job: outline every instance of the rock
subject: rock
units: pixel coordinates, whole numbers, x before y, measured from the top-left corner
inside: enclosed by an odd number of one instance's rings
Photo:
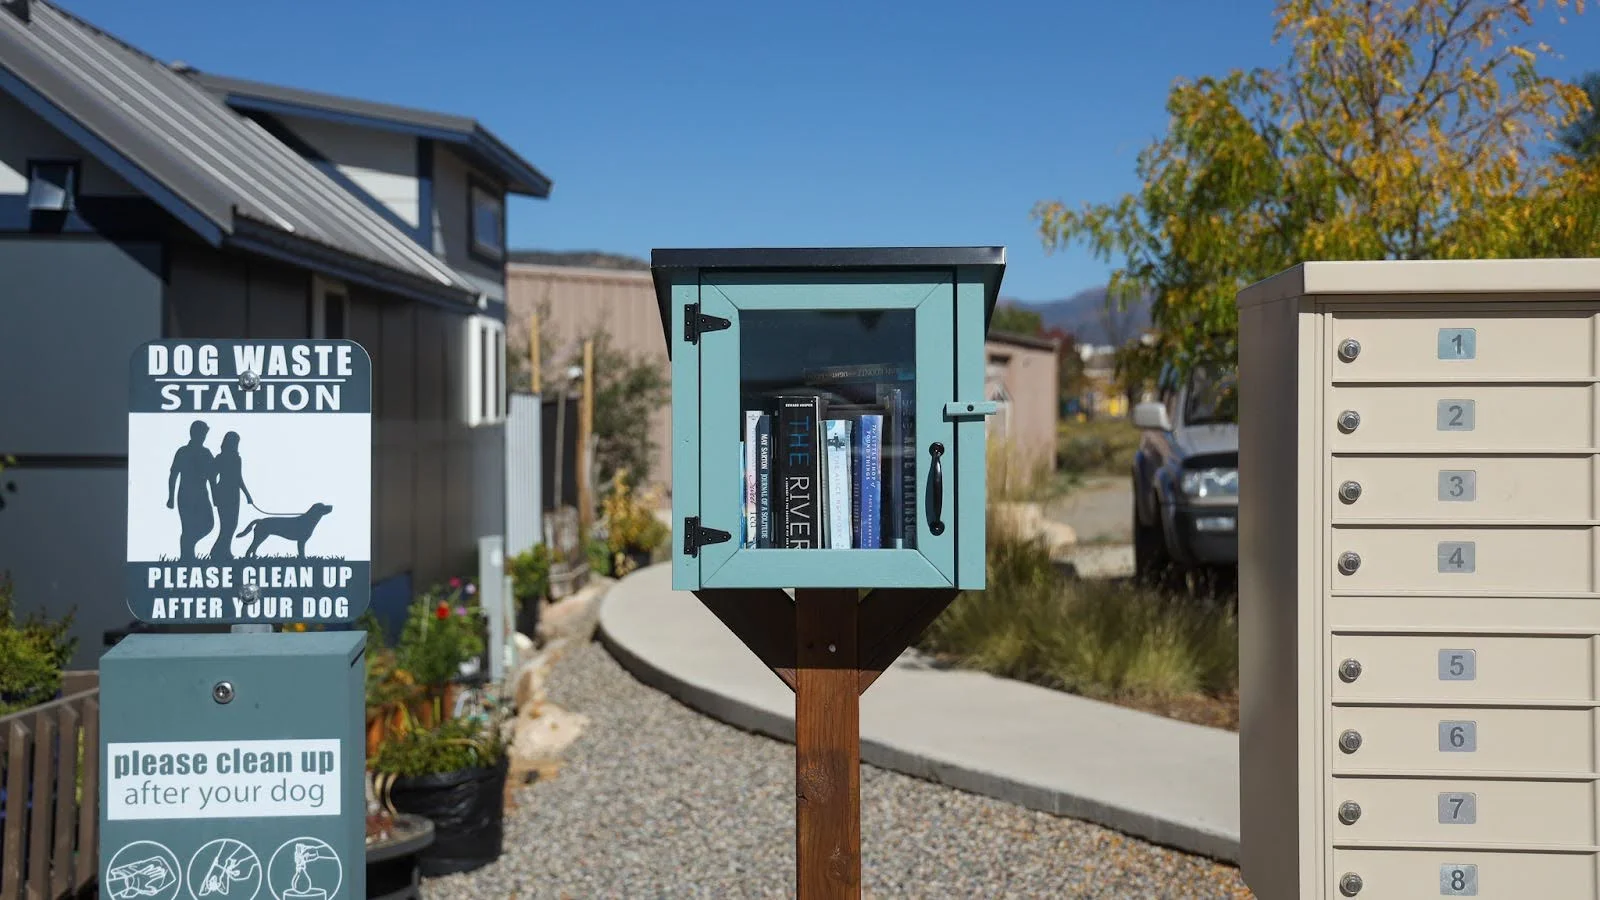
[[[586,640],[591,636],[598,619],[599,602],[611,580],[596,578],[593,582],[577,592],[552,603],[541,612],[537,629],[537,636],[541,642],[548,643],[559,638]]]
[[[537,707],[536,714],[518,716],[513,725],[511,742],[508,750],[509,770],[518,773],[532,771],[549,772],[560,760],[563,751],[577,739],[590,722],[589,717],[580,713],[571,712],[549,703],[543,703]]]

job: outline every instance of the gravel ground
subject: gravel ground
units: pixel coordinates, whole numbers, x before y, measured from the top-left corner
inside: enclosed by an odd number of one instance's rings
[[[719,723],[636,681],[595,642],[570,651],[557,665],[548,685],[551,702],[592,717],[557,775],[522,789],[508,814],[504,855],[497,863],[474,872],[425,881],[424,900],[794,897],[794,747]],[[1041,813],[864,765],[862,775],[863,897],[879,898],[1249,898],[1234,867],[1148,844],[1090,824]]]

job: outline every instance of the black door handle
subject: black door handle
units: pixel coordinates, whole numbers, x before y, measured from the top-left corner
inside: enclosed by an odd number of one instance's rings
[[[945,529],[942,519],[943,482],[942,469],[942,459],[945,449],[941,443],[935,442],[929,448],[931,459],[930,472],[927,489],[927,506],[928,524],[931,533],[936,536],[941,535]]]

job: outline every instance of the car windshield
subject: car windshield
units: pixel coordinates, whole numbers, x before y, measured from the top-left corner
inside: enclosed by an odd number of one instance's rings
[[[1191,375],[1184,417],[1186,424],[1237,424],[1237,372],[1230,370],[1221,372],[1207,368],[1196,368]]]

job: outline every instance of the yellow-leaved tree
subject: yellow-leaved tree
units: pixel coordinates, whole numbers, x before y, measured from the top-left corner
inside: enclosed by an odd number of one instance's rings
[[[1582,88],[1540,74],[1539,63],[1552,49],[1525,36],[1541,17],[1584,12],[1581,0],[1448,0],[1280,0],[1274,39],[1291,42],[1284,66],[1176,82],[1168,97],[1169,130],[1138,156],[1139,191],[1114,201],[1071,208],[1060,202],[1041,202],[1033,210],[1041,235],[1051,250],[1081,240],[1101,259],[1122,262],[1112,277],[1114,303],[1141,294],[1150,296],[1159,355],[1183,365],[1208,360],[1231,364],[1236,354],[1236,294],[1241,287],[1306,260],[1459,258],[1594,255],[1600,244],[1600,164],[1564,153],[1554,135],[1591,109]]]

